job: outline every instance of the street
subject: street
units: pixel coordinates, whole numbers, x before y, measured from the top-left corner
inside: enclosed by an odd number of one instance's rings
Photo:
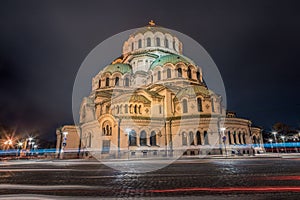
[[[0,163],[0,199],[82,199],[84,195],[84,199],[125,198],[131,198],[140,197],[147,199],[197,199],[299,199],[300,189],[300,158],[242,158],[240,159],[201,159],[179,160],[170,165],[157,171],[146,173],[124,172],[120,172],[110,168],[96,161],[76,160],[70,160],[66,161],[58,160],[49,161],[43,160],[9,161],[4,161]],[[135,165],[144,164],[148,161],[115,161],[116,165],[125,165],[128,167]],[[155,165],[152,160],[148,165]]]

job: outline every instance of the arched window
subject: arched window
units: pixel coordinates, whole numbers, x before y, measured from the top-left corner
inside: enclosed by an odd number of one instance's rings
[[[157,46],[161,46],[160,42],[160,38],[156,38],[156,44]]]
[[[167,38],[165,40],[165,47],[168,48],[169,48],[169,42]]]
[[[136,140],[136,132],[133,130],[129,132],[129,146],[136,146],[137,145]]]
[[[119,77],[116,77],[115,80],[115,86],[119,86]]]
[[[190,145],[194,145],[194,136],[193,132],[189,132],[189,143]]]
[[[211,102],[212,112],[215,112],[214,103],[214,99],[211,99]]]
[[[203,111],[202,108],[202,99],[201,98],[197,98],[197,104],[198,112],[202,112]]]
[[[147,47],[150,47],[151,45],[151,38],[148,37],[147,40]]]
[[[228,133],[228,141],[231,146],[232,143],[231,138],[231,134],[229,130]]]
[[[240,131],[238,135],[239,144],[242,144],[241,133]]]
[[[140,134],[140,146],[146,146],[147,145],[147,141],[146,132],[143,130]]]
[[[101,88],[101,78],[98,83],[98,88]]]
[[[108,76],[106,79],[106,86],[109,86],[109,80],[110,80]]]
[[[173,49],[176,50],[176,44],[174,39],[173,42]]]
[[[127,76],[125,79],[125,86],[128,87],[129,85],[129,78]]]
[[[197,131],[196,133],[196,137],[197,145],[202,145],[201,136],[201,135],[200,131]]]
[[[167,71],[167,78],[171,78],[171,69],[168,68]]]
[[[140,38],[138,41],[138,48],[142,48],[142,40]]]
[[[182,135],[182,145],[185,146],[187,145],[187,136],[185,132],[183,132]]]
[[[122,113],[123,115],[123,105],[120,105],[119,110],[121,115]]]
[[[102,135],[107,136],[111,136],[112,134],[112,129],[111,124],[107,121],[105,121],[102,126],[102,131],[103,129]]]
[[[204,138],[205,142],[204,143],[205,145],[209,145],[209,143],[207,131],[204,131]]]
[[[200,80],[200,72],[198,71],[196,72],[197,80],[201,81]]]
[[[161,73],[162,72],[158,71],[157,76],[157,80],[161,80]]]
[[[234,144],[237,144],[236,136],[238,135],[236,133],[235,130],[233,134]]]
[[[134,108],[134,113],[137,114],[137,105],[135,105]]]
[[[192,77],[192,73],[190,67],[189,67],[187,71],[187,75],[190,80]]]
[[[132,41],[131,45],[131,49],[133,52],[134,48],[134,43]]]
[[[183,69],[179,68],[177,70],[177,75],[178,77],[182,77],[182,70]]]
[[[247,134],[243,133],[243,143],[246,144],[246,135]]]
[[[129,113],[132,114],[132,105],[129,105]]]
[[[183,113],[187,113],[188,111],[188,109],[187,100],[185,99],[182,101]]]
[[[125,108],[125,113],[128,113],[128,105],[126,103]]]
[[[157,145],[156,140],[156,132],[154,131],[152,131],[150,137],[150,145],[152,146],[156,146]]]

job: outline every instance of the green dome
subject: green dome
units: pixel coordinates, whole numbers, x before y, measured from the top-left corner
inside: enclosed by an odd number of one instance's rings
[[[170,55],[166,55],[158,58],[151,64],[150,69],[151,70],[152,70],[157,66],[162,66],[168,63],[177,64],[178,62],[182,62],[186,64],[195,64],[192,61],[186,58],[185,58],[182,56],[174,54],[168,54]]]
[[[199,95],[208,96],[212,93],[210,91],[207,87],[200,85],[193,85],[193,86],[185,88],[184,88],[177,93],[176,96],[177,99],[180,99],[185,96],[191,97]]]
[[[117,63],[115,64],[111,64],[104,68],[103,72],[106,73],[104,72],[108,72],[112,74],[112,73],[117,72],[121,72],[119,73],[124,74],[128,72],[131,72],[132,70],[131,66],[128,64],[121,63]]]

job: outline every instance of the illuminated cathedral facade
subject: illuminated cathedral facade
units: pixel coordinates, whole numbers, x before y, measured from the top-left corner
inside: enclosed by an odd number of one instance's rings
[[[147,26],[139,29],[135,32],[124,42],[122,54],[97,74],[92,81],[92,90],[89,96],[85,97],[82,102],[80,112],[80,122],[78,126],[63,126],[57,130],[57,150],[59,154],[68,150],[78,151],[78,155],[93,156],[101,159],[112,158],[124,158],[131,159],[136,158],[214,155],[252,154],[263,151],[261,129],[251,125],[251,121],[239,118],[232,112],[226,112],[222,105],[222,97],[207,88],[201,68],[190,59],[183,55],[183,44],[178,38],[165,29],[157,26],[152,22]]]

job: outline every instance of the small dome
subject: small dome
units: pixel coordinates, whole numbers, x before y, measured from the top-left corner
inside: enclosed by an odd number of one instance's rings
[[[121,63],[117,63],[115,64],[111,64],[104,68],[103,73],[108,72],[112,74],[112,73],[117,72],[121,72],[119,73],[124,74],[132,71],[132,69],[130,65],[128,64]]]
[[[186,88],[184,88],[177,93],[176,96],[177,99],[180,99],[185,96],[192,97],[192,96],[196,96],[200,95],[207,96],[211,94],[211,92],[207,87],[200,85],[194,85]]]
[[[180,62],[182,62],[186,64],[194,64],[194,62],[189,59],[184,57],[180,55],[172,54],[168,54],[170,55],[166,55],[158,58],[151,64],[150,69],[151,70],[152,70],[157,66],[162,66],[168,63],[176,64]]]

